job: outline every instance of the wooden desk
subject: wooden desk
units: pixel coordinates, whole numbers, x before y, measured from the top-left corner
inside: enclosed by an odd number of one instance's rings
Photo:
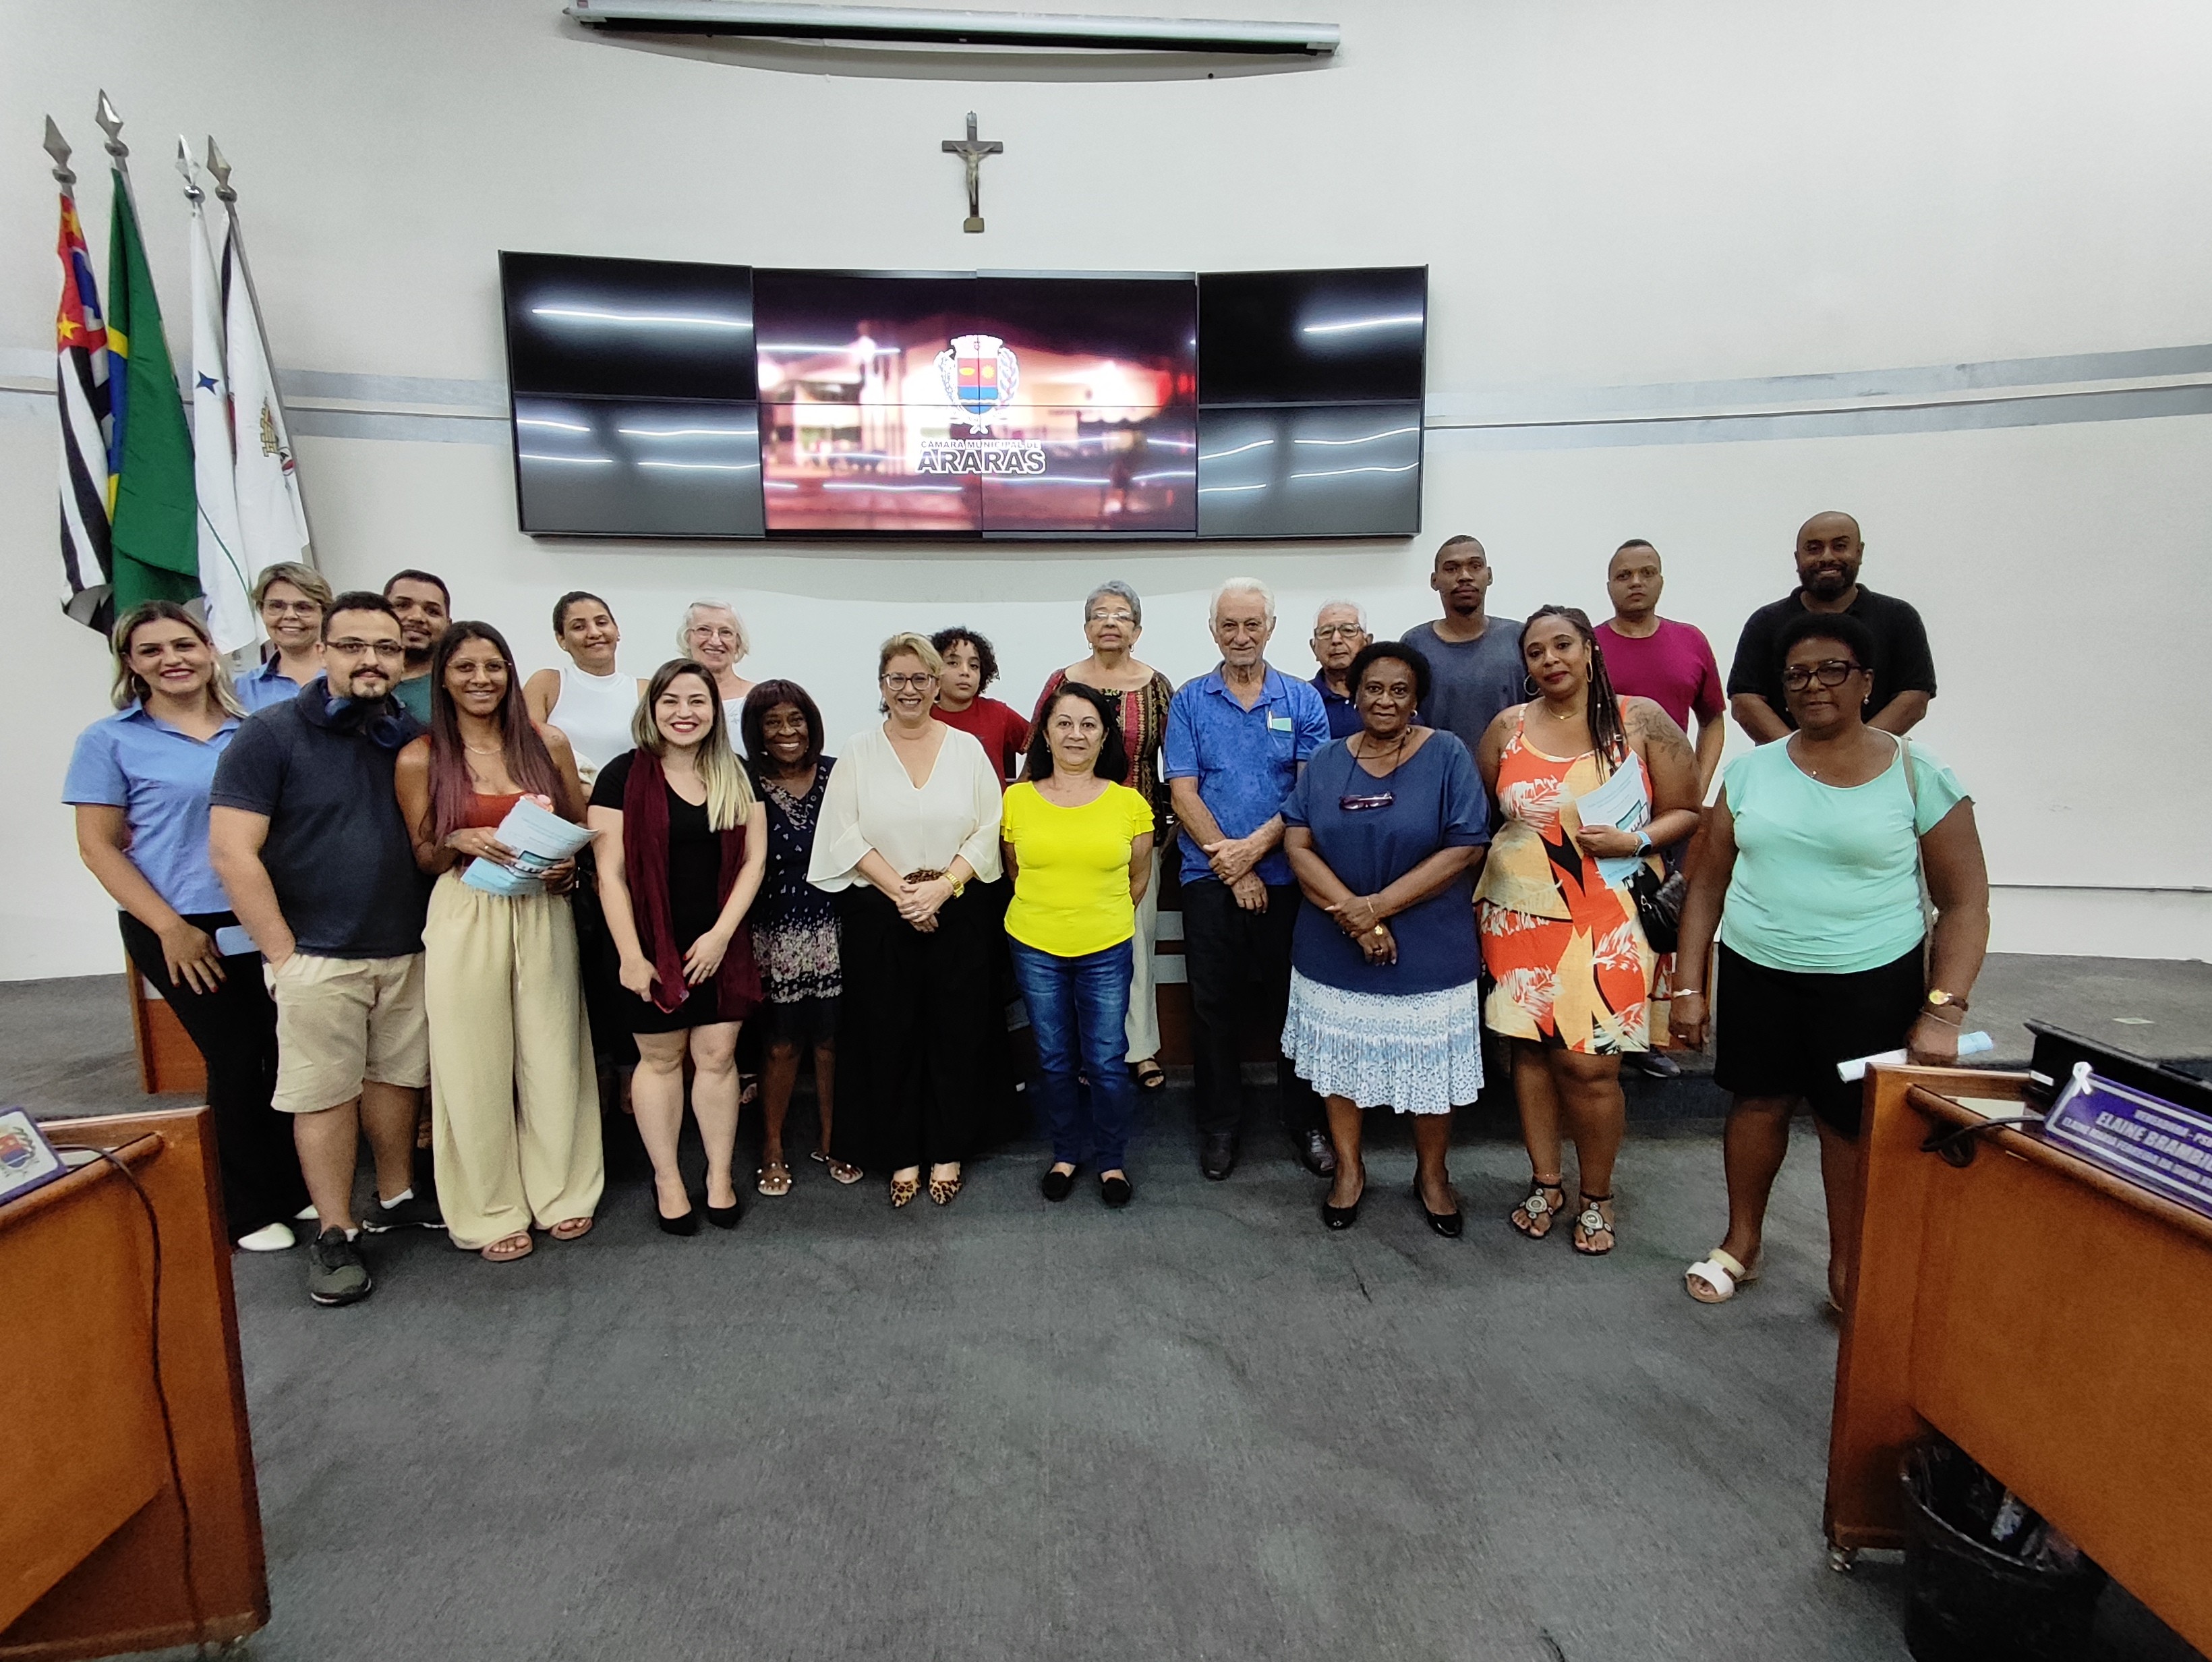
[[[1899,1478],[1904,1452],[1932,1426],[2062,1529],[2161,1619],[2198,1648],[2212,1652],[2212,1222],[2032,1136],[2002,1129],[1977,1135],[1972,1161],[1960,1167],[1920,1148],[1929,1134],[2016,1112],[2027,1075],[1886,1068],[1873,1074],[1863,1153],[1860,1269],[1839,1355],[1825,1520],[1835,1551],[1903,1545],[1907,1505]]]
[[[268,1596],[226,1234],[208,1109],[49,1123],[53,1141],[113,1148],[130,1177],[100,1160],[0,1208],[0,1284],[9,1290],[9,1317],[0,1326],[0,1397],[10,1412],[12,1451],[0,1513],[0,1659],[82,1658],[243,1636],[267,1622]],[[159,1347],[176,1458],[173,1475],[153,1371],[153,1238],[133,1178],[144,1191],[161,1227]],[[189,1503],[191,1577],[188,1584],[178,1476]]]

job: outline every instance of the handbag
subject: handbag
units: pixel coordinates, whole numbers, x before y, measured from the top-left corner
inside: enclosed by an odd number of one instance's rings
[[[1641,860],[1625,885],[1634,903],[1649,945],[1655,953],[1662,955],[1674,952],[1679,943],[1680,914],[1686,891],[1686,880],[1680,869],[1662,879]]]

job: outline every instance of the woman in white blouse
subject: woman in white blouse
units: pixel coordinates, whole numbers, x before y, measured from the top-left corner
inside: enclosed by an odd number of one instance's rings
[[[1000,876],[1000,780],[980,742],[930,715],[944,663],[926,636],[901,632],[884,642],[878,659],[885,721],[857,733],[842,746],[824,790],[808,879],[839,896],[843,980],[839,1037],[841,1111],[835,1124],[840,1159],[890,1166],[890,1203],[902,1208],[916,1197],[925,1162],[931,1200],[945,1206],[957,1195],[994,1069],[1001,1014],[994,996],[995,920],[983,898],[967,890]]]

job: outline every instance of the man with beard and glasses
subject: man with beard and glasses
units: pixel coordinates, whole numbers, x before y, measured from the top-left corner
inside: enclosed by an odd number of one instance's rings
[[[391,692],[398,703],[427,728],[430,718],[432,659],[451,622],[450,591],[442,579],[427,571],[407,568],[389,577],[382,593],[399,625],[404,649],[404,667]]]
[[[1864,624],[1875,639],[1872,690],[1864,716],[1868,725],[1902,736],[1923,718],[1937,690],[1934,666],[1923,623],[1914,606],[1903,600],[1875,593],[1857,581],[1864,548],[1859,524],[1850,514],[1829,510],[1808,520],[1797,533],[1796,557],[1801,587],[1791,594],[1753,612],[1742,630],[1727,685],[1730,715],[1757,744],[1786,737],[1796,727],[1784,701],[1777,643],[1790,619],[1806,613],[1845,614]]]
[[[391,696],[405,648],[392,606],[373,592],[340,594],[324,614],[324,671],[288,703],[268,706],[243,725],[217,764],[210,792],[210,858],[234,910],[264,957],[277,1011],[278,1063],[274,1108],[293,1115],[294,1139],[321,1233],[308,1248],[308,1292],[316,1304],[341,1306],[367,1296],[373,1283],[353,1240],[356,1232],[444,1227],[435,1205],[413,1193],[412,1166],[419,1094],[429,1081],[422,938],[428,893],[393,788],[397,752],[424,729]],[[374,1159],[378,1202],[356,1209],[354,1182],[358,1138],[365,1131]]]
[[[1403,642],[1421,653],[1431,673],[1430,690],[1419,714],[1420,724],[1455,734],[1474,755],[1498,714],[1531,696],[1519,644],[1521,620],[1486,614],[1486,597],[1494,575],[1481,542],[1462,533],[1445,540],[1434,557],[1430,584],[1443,603],[1444,615],[1439,620],[1419,624],[1404,633]]]

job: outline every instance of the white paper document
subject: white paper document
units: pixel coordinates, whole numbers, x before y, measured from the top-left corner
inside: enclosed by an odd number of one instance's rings
[[[544,893],[543,874],[562,860],[570,858],[589,844],[593,835],[587,828],[570,823],[526,796],[510,810],[495,832],[496,838],[517,855],[517,865],[512,868],[487,859],[472,860],[462,879],[466,885],[495,895],[513,896]]]
[[[1602,784],[1573,800],[1580,824],[1584,826],[1608,825],[1632,833],[1648,824],[1650,815],[1641,759],[1632,752],[1624,764],[1615,770]],[[1639,855],[1599,857],[1596,861],[1601,876],[1610,886],[1624,885],[1642,859]]]

